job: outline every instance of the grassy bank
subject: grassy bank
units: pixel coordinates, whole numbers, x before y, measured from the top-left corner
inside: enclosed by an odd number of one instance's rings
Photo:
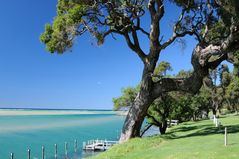
[[[216,128],[211,120],[207,120],[194,122],[189,122],[183,123],[170,129],[167,135],[133,139],[123,144],[112,147],[111,149],[97,156],[93,157],[93,159],[190,159],[229,159],[239,159],[239,116],[231,115],[227,115],[219,119],[222,124],[221,128]],[[224,127],[227,127],[228,131],[228,146],[224,146]]]

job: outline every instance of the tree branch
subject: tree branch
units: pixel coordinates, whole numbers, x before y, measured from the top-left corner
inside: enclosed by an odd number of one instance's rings
[[[138,39],[137,35],[135,31],[132,32],[133,36],[134,42],[133,44],[132,42],[128,34],[129,33],[125,33],[123,34],[130,49],[131,48],[136,54],[137,52],[137,54],[144,63],[146,62],[146,56],[145,54],[141,49],[139,45]]]
[[[156,120],[154,116],[153,116],[148,113],[147,114],[146,116],[151,119],[153,120],[152,126],[153,125],[160,126],[162,124]]]
[[[208,75],[209,71],[209,69],[215,69],[220,63],[228,58],[227,54],[234,50],[237,50],[239,45],[238,41],[239,39],[239,31],[238,27],[234,26],[231,26],[231,33],[229,37],[223,41],[221,45],[217,46],[213,45],[210,45],[204,48],[201,47],[200,44],[195,48],[192,57],[192,63],[194,70],[193,74],[188,78],[183,78],[179,79],[175,78],[164,78],[155,83],[155,87],[153,91],[153,97],[155,98],[159,97],[162,93],[166,92],[175,91],[183,91],[191,93],[195,93],[199,90],[203,83],[203,79]],[[220,56],[217,60],[210,62],[208,62],[208,60],[211,56],[215,56],[216,55]]]
[[[171,38],[169,40],[162,44],[160,48],[163,49],[164,49],[171,44],[176,40],[176,38],[185,36],[185,35],[189,34],[193,34],[194,33],[187,31],[189,32],[184,31],[186,32],[179,34],[176,33],[179,25],[183,19],[184,15],[186,10],[184,9],[183,9],[179,18],[175,25],[174,24],[173,30],[173,34]]]
[[[153,126],[152,124],[147,124],[141,132],[140,137],[142,137],[149,128]]]
[[[164,14],[164,8],[163,1],[161,0],[149,0],[148,5],[150,13],[151,19],[150,37],[150,56],[158,58],[160,51],[160,44],[159,40],[160,32],[160,21]]]
[[[149,38],[150,36],[150,34],[142,28],[141,29],[140,22],[140,18],[138,16],[137,20],[137,24],[135,28],[137,29],[135,30],[138,30],[142,32],[144,34]]]

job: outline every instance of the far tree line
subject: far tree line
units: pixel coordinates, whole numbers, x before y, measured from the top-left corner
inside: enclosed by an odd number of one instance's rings
[[[233,72],[230,72],[227,64],[221,64],[217,69],[211,70],[208,76],[204,79],[203,84],[200,90],[195,94],[191,94],[183,92],[176,91],[162,94],[151,104],[148,110],[146,115],[147,123],[145,127],[140,131],[142,136],[152,125],[159,127],[160,134],[165,134],[168,126],[168,121],[175,119],[179,120],[181,122],[192,120],[198,120],[208,118],[211,111],[214,116],[227,112],[238,112],[239,108],[239,88],[238,67],[236,64],[234,67]],[[131,107],[139,91],[139,85],[133,87],[126,87],[122,89],[122,95],[119,97],[113,98],[114,110],[119,110],[123,107]],[[153,79],[156,82],[162,78],[168,77],[173,78],[186,78],[191,76],[192,72],[191,70],[187,71],[183,70],[179,71],[177,75],[170,75],[166,73],[172,70],[170,63],[163,61],[156,67],[154,72]]]

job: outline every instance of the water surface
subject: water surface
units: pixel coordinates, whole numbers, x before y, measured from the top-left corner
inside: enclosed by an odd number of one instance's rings
[[[41,148],[44,144],[46,153],[45,159],[54,159],[54,144],[58,144],[58,159],[65,158],[64,151],[64,143],[68,141],[68,159],[80,159],[82,156],[82,142],[93,139],[100,139],[117,140],[124,120],[124,117],[109,113],[108,115],[105,111],[102,113],[98,112],[98,114],[96,113],[69,115],[36,115],[4,116],[0,116],[0,158],[2,159],[9,158],[11,152],[14,152],[14,159],[22,159],[27,158],[27,149],[30,148],[31,150],[31,158],[36,159],[41,159]],[[74,153],[74,140],[77,139],[78,143],[78,148],[77,153]]]

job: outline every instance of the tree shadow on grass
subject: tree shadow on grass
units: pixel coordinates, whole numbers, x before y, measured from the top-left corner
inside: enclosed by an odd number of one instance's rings
[[[218,127],[212,127],[212,125],[206,124],[208,125],[194,126],[185,126],[177,128],[174,130],[165,135],[162,136],[162,138],[169,139],[177,139],[190,137],[203,136],[211,135],[216,134],[224,134],[224,128],[226,128],[222,126]],[[235,125],[231,125],[225,127],[227,127],[228,134],[234,133],[238,133],[239,131],[239,124]],[[192,131],[192,130],[198,130],[191,133],[190,132],[186,134],[182,132]],[[180,133],[181,131],[182,135],[176,135],[176,133]]]
[[[179,132],[183,132],[192,131],[198,129],[200,129],[204,127],[211,127],[212,125],[211,124],[207,124],[198,126],[193,126],[189,124],[186,125],[185,123],[183,126],[176,128],[175,128],[171,131],[166,134],[171,134]]]
[[[175,128],[169,132],[166,133],[166,135],[172,135],[178,132],[185,132],[194,130],[199,128],[199,126],[182,126],[178,128]]]

